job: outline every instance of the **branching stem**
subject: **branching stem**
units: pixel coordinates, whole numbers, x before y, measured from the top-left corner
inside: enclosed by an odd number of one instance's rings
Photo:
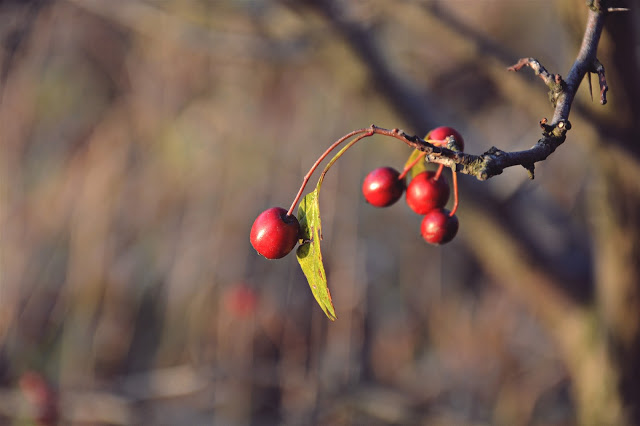
[[[310,178],[314,172],[323,160],[336,148],[342,143],[346,140],[358,134],[372,131],[368,128],[361,129],[355,130],[342,137],[332,144],[316,161],[304,177],[300,188],[287,213],[287,217],[288,216],[292,215],[295,207],[300,199],[305,188]]]
[[[439,177],[444,166],[451,168],[453,173],[455,201],[452,214],[458,207],[457,180],[456,171],[473,176],[482,181],[502,173],[505,168],[518,165],[524,167],[532,178],[535,163],[545,160],[560,145],[565,141],[566,132],[572,127],[568,119],[572,103],[581,82],[588,72],[595,72],[599,77],[602,104],[606,103],[607,86],[604,68],[596,58],[596,54],[607,11],[596,8],[590,8],[587,24],[581,47],[576,59],[565,80],[558,74],[549,73],[535,58],[523,58],[507,69],[517,71],[526,66],[532,68],[543,80],[550,89],[550,99],[554,107],[553,119],[549,122],[545,117],[540,123],[543,130],[543,135],[534,146],[527,150],[511,152],[506,152],[494,147],[480,155],[474,155],[448,149],[435,141],[430,142],[416,136],[412,136],[399,129],[390,130],[372,125],[368,128],[359,129],[351,132],[334,142],[318,159],[304,177],[303,182],[287,214],[291,215],[303,192],[311,176],[323,160],[339,145],[353,136],[360,135],[349,146],[363,138],[377,134],[395,138],[423,152],[412,165],[404,170],[401,176],[404,177],[410,168],[422,158],[429,162],[441,164],[436,176]],[[327,168],[321,178],[326,174]]]

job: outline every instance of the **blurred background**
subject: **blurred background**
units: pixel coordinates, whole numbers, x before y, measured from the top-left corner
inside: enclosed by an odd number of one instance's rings
[[[428,246],[419,236],[420,219],[402,201],[385,210],[367,206],[360,192],[363,177],[376,166],[402,167],[411,150],[398,141],[377,136],[358,143],[329,171],[320,196],[324,235],[322,249],[338,321],[330,322],[315,302],[293,253],[276,262],[259,257],[248,242],[251,223],[262,210],[275,205],[288,208],[308,168],[333,141],[352,130],[374,124],[423,136],[436,125],[452,125],[464,135],[467,153],[479,154],[494,146],[507,150],[526,150],[540,138],[539,119],[553,116],[544,84],[529,70],[509,74],[505,69],[522,57],[537,57],[549,71],[566,75],[578,50],[588,13],[583,0],[386,1],[130,0],[3,0],[0,9],[0,425],[509,425],[640,424],[640,54],[639,9],[609,16],[598,52],[610,85],[609,104],[601,107],[594,77],[595,102],[583,82],[573,107],[567,141],[547,161],[538,164],[534,181],[519,167],[483,183],[461,175],[458,237],[443,247]]]

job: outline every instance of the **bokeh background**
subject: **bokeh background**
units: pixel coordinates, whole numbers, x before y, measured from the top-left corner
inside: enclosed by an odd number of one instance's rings
[[[512,425],[637,424],[640,420],[640,141],[640,10],[609,16],[599,51],[610,85],[608,105],[592,101],[585,81],[574,104],[567,141],[547,161],[538,164],[534,181],[519,167],[483,183],[461,175],[460,230],[456,240],[443,247],[428,246],[419,235],[420,220],[402,201],[387,210],[366,205],[359,190],[364,176],[376,166],[402,167],[411,150],[396,140],[374,137],[356,144],[328,173],[319,200],[325,234],[322,247],[338,321],[329,322],[315,302],[293,254],[275,262],[259,257],[248,242],[251,223],[262,210],[275,205],[288,208],[307,170],[328,145],[349,131],[373,124],[421,135],[437,125],[452,125],[464,134],[467,152],[479,154],[494,146],[507,150],[527,149],[540,138],[539,119],[553,115],[544,84],[529,70],[511,74],[505,69],[522,57],[535,56],[552,72],[567,74],[579,46],[588,12],[582,0],[385,1],[131,0],[3,0],[0,9],[0,423],[10,425]]]

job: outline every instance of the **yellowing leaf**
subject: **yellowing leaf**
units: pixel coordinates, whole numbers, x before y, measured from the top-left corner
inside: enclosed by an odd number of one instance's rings
[[[426,163],[423,159],[422,161],[419,161],[411,168],[410,173],[411,178],[415,177],[418,174],[422,172],[427,170]],[[418,149],[414,149],[405,164],[404,168],[409,167],[413,162],[417,160],[418,157],[424,154],[424,152]]]
[[[320,249],[320,241],[322,236],[318,197],[324,178],[331,167],[347,150],[360,140],[374,134],[371,130],[366,133],[362,133],[348,143],[328,162],[320,176],[314,191],[306,195],[300,203],[298,211],[298,219],[300,226],[302,241],[296,252],[298,261],[306,277],[314,297],[329,319],[333,320],[337,319],[328,287]]]
[[[314,191],[306,195],[300,203],[298,210],[298,218],[300,225],[302,241],[296,252],[296,256],[303,272],[306,277],[314,297],[329,319],[336,320],[336,316],[328,286],[320,248],[321,232],[321,224],[319,210],[318,194],[319,186]]]

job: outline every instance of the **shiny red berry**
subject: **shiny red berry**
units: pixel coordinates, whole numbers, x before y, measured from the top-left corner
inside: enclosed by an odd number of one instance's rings
[[[410,182],[407,188],[406,195],[406,201],[410,208],[418,214],[425,214],[434,209],[444,207],[449,199],[450,193],[450,189],[448,184],[445,179],[441,176],[437,179],[434,179],[435,173],[430,171],[424,171],[415,176]]]
[[[283,257],[289,253],[297,243],[300,225],[297,219],[294,215],[288,216],[286,209],[279,207],[273,207],[262,212],[255,220],[251,229],[250,236],[250,240],[252,245],[257,252],[268,259],[278,259]]]
[[[449,211],[445,209],[440,208],[432,210],[425,215],[421,224],[421,234],[426,242],[437,245],[446,243],[452,240],[457,233],[459,226],[459,221],[455,215],[451,216]]]
[[[427,138],[433,140],[445,140],[449,136],[453,136],[456,141],[460,151],[464,151],[464,140],[461,134],[452,127],[445,126],[441,126],[434,129],[430,131]]]
[[[374,170],[367,175],[363,183],[362,190],[364,196],[367,202],[376,207],[386,207],[395,203],[403,194],[405,187],[405,183],[404,179],[399,179],[400,173],[396,170],[390,167],[382,167]]]

